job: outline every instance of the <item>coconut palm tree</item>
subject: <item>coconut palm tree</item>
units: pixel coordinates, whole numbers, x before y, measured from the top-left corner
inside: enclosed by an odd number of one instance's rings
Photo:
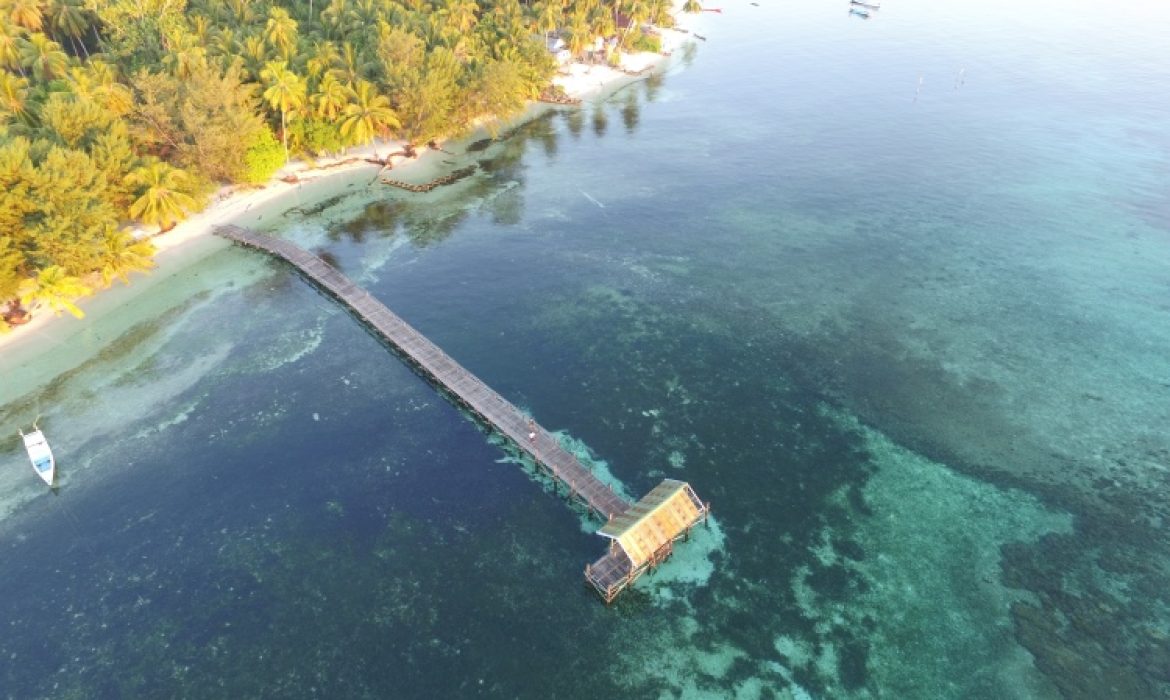
[[[594,36],[609,37],[617,34],[616,15],[615,10],[604,6],[598,5],[596,9],[589,14],[589,21],[591,30]]]
[[[239,26],[245,27],[253,23],[255,19],[255,14],[254,3],[250,0],[227,0],[227,8],[230,12],[231,16]],[[215,3],[211,3],[213,7]]]
[[[449,0],[445,9],[447,25],[460,34],[466,34],[475,26],[480,9],[475,0]]]
[[[241,48],[245,68],[253,78],[258,79],[264,67],[270,60],[269,48],[262,36],[246,36],[243,40]]]
[[[277,7],[270,8],[264,34],[265,41],[276,50],[287,60],[296,46],[298,33],[298,24],[285,9]]]
[[[300,108],[304,105],[306,96],[306,87],[304,81],[294,73],[286,68],[286,61],[272,61],[261,72],[260,77],[268,85],[263,94],[263,99],[272,107],[280,111],[281,119],[281,134],[285,152],[286,162],[289,157],[287,134],[287,113],[291,110]]]
[[[20,48],[21,36],[21,31],[16,25],[11,23],[4,17],[0,17],[0,68],[14,68],[19,71],[22,77],[26,77],[21,62]]]
[[[674,26],[672,11],[673,7],[673,0],[649,0],[648,7],[649,7],[648,20],[650,23],[660,27],[669,27]]]
[[[539,0],[533,7],[534,18],[533,23],[533,28],[541,32],[546,36],[557,29],[562,18],[563,8],[560,0]]]
[[[644,0],[626,0],[615,7],[615,11],[621,11],[626,17],[627,21],[627,25],[619,40],[618,51],[623,51],[626,40],[633,29],[638,28],[649,18],[650,10],[648,3]]]
[[[360,80],[350,102],[343,110],[344,116],[340,126],[341,135],[356,144],[369,142],[376,136],[390,129],[400,127],[399,119],[390,105],[390,101],[386,96],[378,94],[373,85],[366,81]],[[378,157],[375,145],[374,156]]]
[[[206,16],[200,15],[189,16],[189,22],[191,35],[195,37],[198,45],[206,46],[210,43],[213,29],[212,23]]]
[[[119,81],[116,69],[110,64],[98,59],[87,60],[82,69],[91,87],[90,96],[110,114],[122,116],[130,113],[134,106],[134,99],[133,94],[129,87]],[[74,79],[75,84],[81,84],[81,79]]]
[[[188,213],[196,208],[196,201],[188,194],[191,186],[190,179],[185,171],[173,167],[164,161],[154,160],[145,165],[138,167],[125,177],[126,184],[136,190],[138,197],[130,204],[129,215],[148,225],[158,225],[161,231],[169,230]]]
[[[353,92],[341,83],[330,73],[323,77],[311,99],[314,107],[314,112],[316,116],[332,122],[336,120],[350,102]]]
[[[77,318],[84,318],[84,312],[73,302],[92,293],[92,289],[82,283],[79,278],[69,276],[61,266],[50,266],[38,272],[35,277],[24,280],[20,285],[19,298],[21,304],[31,310],[41,306],[47,306],[59,315],[62,310],[67,311]]]
[[[27,29],[31,32],[37,32],[43,28],[43,14],[40,0],[9,0],[9,17],[12,22]]]
[[[242,52],[233,29],[229,27],[220,27],[212,31],[212,36],[207,44],[212,54],[218,56],[228,58],[233,58]]]
[[[57,43],[40,33],[34,33],[27,39],[21,40],[19,51],[21,64],[28,69],[35,80],[45,82],[64,75],[68,66],[69,60],[67,55]]]
[[[28,123],[30,119],[29,85],[26,79],[6,71],[0,71],[0,117],[7,117]]]
[[[0,314],[0,321],[8,321],[14,318],[24,318],[20,308],[18,296],[21,284],[24,278],[21,268],[25,258],[14,246],[12,238],[0,235],[0,306],[7,307],[7,311]],[[0,332],[5,324],[0,322]]]
[[[331,0],[330,4],[321,14],[321,19],[330,36],[336,37],[345,34],[348,22],[351,15],[348,0]]]
[[[105,286],[109,287],[116,278],[129,285],[129,272],[145,272],[153,268],[155,264],[152,258],[155,251],[154,245],[149,240],[137,240],[129,231],[112,229],[107,234],[103,243],[103,265],[101,273]]]
[[[376,26],[377,22],[381,17],[381,8],[379,0],[356,0],[354,7],[350,14],[351,22],[359,27],[371,27]],[[420,8],[411,8],[416,10]]]
[[[327,40],[314,41],[310,49],[307,64],[308,74],[312,77],[319,77],[340,63],[341,55],[335,42]]]
[[[176,34],[171,48],[167,55],[163,57],[162,63],[168,67],[173,75],[183,81],[188,80],[194,72],[206,65],[206,47],[192,34],[179,30]]]
[[[698,0],[686,0],[682,8],[683,12],[694,14],[702,12],[702,6]]]
[[[345,43],[342,48],[341,56],[336,68],[331,71],[337,79],[351,89],[356,89],[357,84],[363,80],[369,69],[369,65],[362,62],[362,58],[351,43]]]
[[[81,37],[88,31],[90,24],[89,18],[78,0],[52,0],[49,6],[49,12],[48,23],[57,39],[68,37],[72,44],[75,53],[83,53],[88,59],[89,55],[88,49]]]
[[[578,58],[587,50],[593,39],[587,16],[582,12],[578,11],[570,15],[565,31],[567,47],[573,57]]]

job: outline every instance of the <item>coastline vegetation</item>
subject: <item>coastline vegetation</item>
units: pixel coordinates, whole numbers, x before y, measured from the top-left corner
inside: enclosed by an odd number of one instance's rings
[[[264,184],[291,158],[330,155],[392,135],[412,145],[463,132],[479,121],[512,113],[547,89],[557,66],[548,41],[559,36],[573,57],[584,57],[599,37],[611,38],[610,59],[625,50],[657,50],[656,38],[641,31],[644,23],[671,26],[671,0],[89,0],[9,0],[0,12],[0,332],[29,318],[29,310],[41,307],[83,316],[76,299],[153,266],[154,246],[142,231],[165,231],[204,206],[219,185]]]

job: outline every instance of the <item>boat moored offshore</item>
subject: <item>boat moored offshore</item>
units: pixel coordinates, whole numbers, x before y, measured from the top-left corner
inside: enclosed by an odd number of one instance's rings
[[[27,452],[37,474],[51,487],[55,477],[55,460],[49,445],[43,433],[34,422],[34,430],[27,434],[20,431]]]

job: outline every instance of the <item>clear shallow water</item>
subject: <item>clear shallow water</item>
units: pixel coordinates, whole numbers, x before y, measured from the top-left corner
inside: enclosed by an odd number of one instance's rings
[[[716,524],[609,610],[584,589],[580,571],[603,547],[573,512],[348,317],[285,269],[244,251],[223,249],[182,274],[203,295],[139,322],[95,359],[29,396],[0,395],[0,427],[10,435],[40,412],[57,448],[64,483],[58,496],[40,495],[15,441],[0,446],[5,518],[0,523],[0,693],[11,697],[268,696],[990,697],[1159,697],[1170,691],[1167,519],[1170,313],[1170,128],[1164,118],[1166,8],[1139,6],[890,3],[866,23],[834,4],[813,1],[760,7],[730,2],[700,30],[709,38],[666,75],[578,111],[556,112],[482,153],[485,175],[426,197],[404,198],[365,181],[257,222],[325,254],[495,388],[594,455],[634,495],[667,476],[690,480],[715,506]]]

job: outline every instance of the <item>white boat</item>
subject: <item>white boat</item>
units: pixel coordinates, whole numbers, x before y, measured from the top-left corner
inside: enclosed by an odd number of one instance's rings
[[[49,445],[42,432],[34,422],[34,430],[30,433],[26,434],[20,431],[27,451],[35,471],[52,488],[55,475],[55,460]]]

